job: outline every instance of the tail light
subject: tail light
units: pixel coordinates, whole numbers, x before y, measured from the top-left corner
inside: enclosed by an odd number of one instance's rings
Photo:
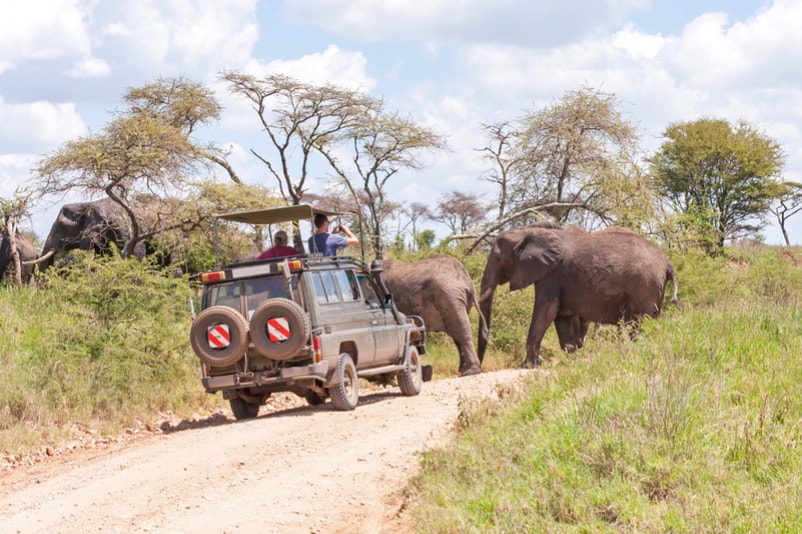
[[[322,353],[320,336],[316,335],[312,337],[313,359],[315,363],[320,363],[322,360]]]

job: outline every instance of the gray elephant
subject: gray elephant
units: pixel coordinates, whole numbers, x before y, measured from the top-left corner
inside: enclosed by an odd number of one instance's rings
[[[128,218],[120,205],[107,197],[96,201],[65,204],[60,210],[43,247],[40,268],[44,270],[53,264],[55,254],[75,249],[90,250],[104,254],[109,252],[112,243],[116,244],[118,250],[122,250],[125,243],[130,237]],[[138,257],[145,257],[145,244],[138,243],[134,253]]]
[[[38,258],[38,253],[37,249],[30,240],[21,233],[17,231],[15,234],[15,247],[19,255],[21,272],[20,277],[21,282],[26,282],[30,281],[33,274],[34,267],[32,263]],[[8,230],[5,228],[0,236],[0,279],[10,272],[15,271],[15,267]]]
[[[532,366],[540,364],[539,350],[544,335],[549,325],[554,322],[563,349],[582,347],[588,323],[610,324],[629,323],[637,327],[643,317],[657,317],[661,312],[668,282],[672,282],[674,289],[672,301],[678,303],[678,286],[674,269],[667,257],[657,245],[627,229],[615,228],[593,233],[534,226],[500,232],[492,246],[483,275],[480,293],[480,307],[490,329],[494,292],[497,285],[509,283],[511,292],[535,284],[535,302],[527,340],[527,354],[524,366]],[[479,358],[483,357],[488,342],[479,337]]]
[[[471,307],[475,307],[479,313],[480,337],[487,337],[487,325],[478,305],[475,287],[469,273],[460,261],[448,255],[436,254],[418,261],[410,262],[388,259],[383,260],[383,271],[381,278],[393,297],[397,308],[403,313],[421,315],[428,331],[442,331],[449,335],[456,345],[460,357],[459,371],[462,376],[473,375],[481,372],[481,364],[476,353],[469,314]]]

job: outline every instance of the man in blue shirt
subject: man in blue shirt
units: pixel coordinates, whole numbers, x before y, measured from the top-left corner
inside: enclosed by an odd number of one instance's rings
[[[321,253],[325,256],[336,256],[337,249],[350,245],[355,245],[359,244],[358,238],[345,226],[341,225],[334,229],[332,233],[328,233],[329,225],[329,221],[327,216],[323,214],[316,214],[314,221],[316,232],[308,241],[309,253]],[[345,235],[338,235],[341,233]]]

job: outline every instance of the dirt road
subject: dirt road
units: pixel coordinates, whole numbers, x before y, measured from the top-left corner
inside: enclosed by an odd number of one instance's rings
[[[353,412],[335,412],[329,403],[314,408],[291,397],[281,397],[256,419],[237,423],[230,414],[220,414],[201,421],[165,422],[155,432],[131,433],[137,439],[100,440],[88,447],[78,447],[68,453],[51,450],[30,465],[8,457],[0,473],[0,533],[148,532],[193,533],[399,533],[415,531],[409,519],[400,512],[404,501],[400,491],[418,468],[419,453],[446,440],[457,416],[460,399],[493,398],[500,389],[508,389],[533,371],[509,370],[427,382],[418,397],[402,397],[396,387],[374,388],[361,394],[359,407]]]

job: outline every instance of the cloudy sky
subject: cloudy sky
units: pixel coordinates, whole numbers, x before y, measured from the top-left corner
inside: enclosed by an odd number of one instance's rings
[[[216,81],[218,73],[227,68],[258,74],[278,71],[309,82],[327,82],[363,90],[386,101],[388,109],[401,111],[446,136],[452,152],[438,156],[424,173],[398,175],[392,189],[398,200],[433,203],[442,192],[455,189],[494,197],[494,191],[477,177],[488,167],[475,150],[484,144],[478,124],[512,117],[553,103],[567,92],[586,86],[616,94],[624,103],[621,111],[641,127],[643,146],[649,151],[659,146],[661,132],[670,122],[708,117],[748,121],[782,144],[787,154],[785,179],[802,182],[802,4],[797,0],[432,0],[423,2],[384,0],[31,0],[4,3],[0,23],[0,196],[8,198],[29,179],[32,164],[65,142],[103,128],[126,88],[150,83],[161,77],[183,76],[213,86],[225,108],[221,121],[201,134],[233,148],[232,165],[249,181],[275,185],[249,150],[267,148],[255,115]],[[32,227],[44,239],[59,205],[36,206]],[[802,214],[790,224],[793,244],[802,244]],[[764,232],[769,244],[782,242],[775,223]]]

